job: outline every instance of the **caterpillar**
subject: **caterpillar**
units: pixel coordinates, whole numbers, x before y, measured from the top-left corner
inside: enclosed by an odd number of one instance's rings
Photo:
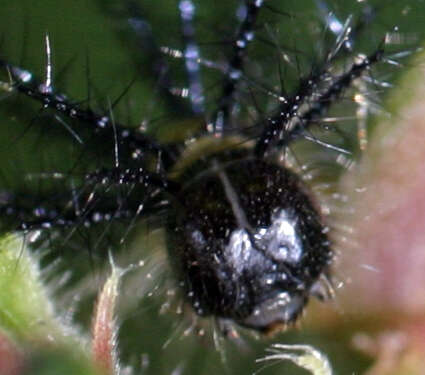
[[[408,38],[418,26],[409,21],[422,5],[407,1],[389,5],[381,2],[318,1],[238,1],[220,4],[183,1],[155,4],[129,1],[107,4],[76,1],[59,5],[47,3],[35,9],[24,1],[6,6],[13,22],[4,22],[1,67],[3,96],[0,102],[3,126],[1,212],[5,229],[39,234],[32,247],[48,248],[44,263],[56,262],[55,273],[67,275],[63,289],[74,290],[86,286],[92,275],[108,266],[108,250],[118,262],[152,261],[151,271],[144,271],[124,291],[125,313],[137,317],[125,319],[120,336],[125,363],[135,361],[137,339],[126,335],[133,330],[159,332],[158,310],[177,310],[197,323],[191,325],[170,313],[164,319],[168,329],[182,335],[191,330],[205,336],[204,321],[210,321],[216,337],[238,337],[240,332],[275,333],[296,323],[312,297],[327,299],[332,293],[332,266],[338,250],[333,248],[332,207],[330,200],[338,179],[366,145],[369,121],[382,109],[380,102],[392,83],[406,51],[412,51],[419,37]],[[166,294],[165,302],[151,301],[153,327],[137,328],[143,324],[137,311],[146,304],[146,295]],[[93,290],[77,296],[90,305]],[[189,364],[183,371],[191,374],[197,364]],[[192,357],[201,357],[205,351],[199,348]],[[172,371],[165,365],[155,373]],[[152,361],[163,352],[151,353]]]

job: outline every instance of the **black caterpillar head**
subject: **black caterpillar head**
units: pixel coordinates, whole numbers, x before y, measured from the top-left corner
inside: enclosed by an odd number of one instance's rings
[[[197,314],[202,316],[213,315],[221,320],[230,320],[247,327],[267,333],[294,322],[302,311],[319,279],[328,273],[333,254],[326,234],[327,228],[298,176],[285,167],[269,162],[253,158],[219,161],[213,157],[213,161],[199,176],[184,187],[179,195],[178,208],[171,217],[168,228],[168,246],[171,258],[175,260],[187,297]]]

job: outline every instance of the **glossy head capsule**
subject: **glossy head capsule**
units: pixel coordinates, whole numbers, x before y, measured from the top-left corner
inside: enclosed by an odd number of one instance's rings
[[[182,189],[179,199],[180,208],[170,218],[168,228],[169,251],[178,271],[178,277],[184,286],[186,295],[197,314],[203,316],[214,315],[219,319],[230,320],[240,325],[264,332],[269,332],[295,321],[304,307],[322,275],[327,275],[333,255],[322,219],[319,214],[300,178],[287,168],[254,158],[220,163],[215,161]]]

